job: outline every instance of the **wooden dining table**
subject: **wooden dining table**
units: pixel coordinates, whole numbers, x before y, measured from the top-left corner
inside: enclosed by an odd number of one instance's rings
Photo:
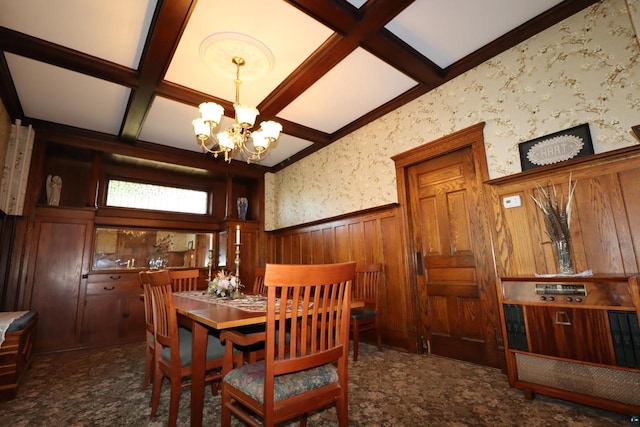
[[[173,293],[175,307],[180,323],[190,328],[192,332],[192,363],[191,368],[192,372],[191,383],[191,426],[202,426],[202,420],[204,400],[204,386],[208,327],[219,330],[243,326],[261,324],[266,323],[266,312],[246,311],[236,307],[220,304],[210,301],[195,299],[182,293]]]
[[[201,299],[195,299],[187,293],[173,293],[175,307],[180,323],[192,329],[192,353],[191,402],[191,412],[190,416],[191,426],[202,427],[202,421],[204,401],[206,350],[207,339],[209,328],[220,330],[244,326],[262,324],[266,323],[266,311],[248,311],[232,306],[217,303],[213,300]],[[354,308],[363,307],[364,303],[355,300],[350,306]]]

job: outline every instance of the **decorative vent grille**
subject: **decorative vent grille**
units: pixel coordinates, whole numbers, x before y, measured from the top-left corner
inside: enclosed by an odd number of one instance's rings
[[[628,404],[640,406],[640,373],[568,362],[521,354],[515,354],[519,380],[535,383],[547,386]]]

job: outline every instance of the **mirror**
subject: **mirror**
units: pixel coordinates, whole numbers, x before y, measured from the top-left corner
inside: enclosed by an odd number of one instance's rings
[[[116,228],[96,227],[95,232],[93,258],[93,269],[148,268],[152,269],[186,267],[204,268],[208,267],[209,259],[208,255],[210,250],[215,253],[213,234],[192,232],[163,230],[125,229]]]

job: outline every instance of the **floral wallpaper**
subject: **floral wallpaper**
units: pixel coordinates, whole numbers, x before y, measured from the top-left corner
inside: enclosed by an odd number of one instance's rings
[[[265,229],[271,230],[313,221],[398,201],[393,156],[480,122],[485,121],[484,135],[490,177],[495,178],[520,172],[518,143],[584,123],[589,123],[595,152],[600,153],[640,143],[631,132],[631,126],[640,124],[640,39],[640,0],[604,0],[582,11],[447,83],[277,173],[266,175]]]

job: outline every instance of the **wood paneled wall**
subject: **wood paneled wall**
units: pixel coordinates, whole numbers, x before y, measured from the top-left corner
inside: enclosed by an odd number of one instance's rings
[[[400,212],[396,205],[389,205],[319,222],[279,230],[267,233],[266,259],[268,263],[307,264],[315,264],[354,261],[361,263],[381,263],[383,267],[380,290],[382,303],[381,307],[383,340],[386,345],[404,349],[413,352],[417,351],[414,307],[410,302],[412,297],[405,281],[405,274],[403,266],[404,253]],[[365,340],[375,342],[373,337],[365,335]]]
[[[570,178],[577,182],[573,205],[570,230],[575,272],[590,270],[594,273],[637,273],[640,265],[640,146],[634,146],[572,161],[562,165],[547,166],[508,177],[492,180],[489,184],[494,223],[494,248],[498,275],[539,274],[556,272],[556,265],[550,241],[545,232],[544,217],[532,200],[537,185],[544,186],[552,182],[558,190],[567,193]],[[507,208],[503,207],[503,199],[510,196],[519,196],[523,204],[519,207]]]

